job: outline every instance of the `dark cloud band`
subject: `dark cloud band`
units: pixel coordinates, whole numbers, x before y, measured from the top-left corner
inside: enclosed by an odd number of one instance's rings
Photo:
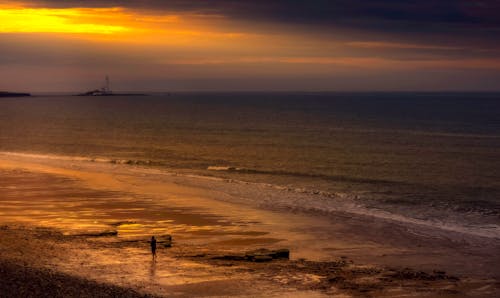
[[[140,0],[136,1],[116,0],[105,1],[93,0],[43,0],[41,1],[30,1],[33,5],[59,7],[89,7],[118,6],[162,10],[193,11],[211,13],[215,12],[230,16],[247,17],[253,19],[264,18],[276,21],[307,22],[312,23],[335,23],[340,20],[353,19],[368,19],[419,22],[439,22],[467,24],[500,25],[500,0],[494,0],[442,0],[438,1],[430,0],[372,0],[368,1],[364,0],[243,0],[239,1],[219,0]]]
[[[426,42],[430,40],[463,44],[472,43],[492,48],[500,47],[500,0],[422,0],[418,1],[410,0],[253,0],[230,1],[226,0],[139,0],[135,1],[117,0],[104,1],[94,0],[43,0],[41,1],[31,1],[31,5],[55,7],[107,7],[118,6],[130,8],[145,9],[159,13],[168,12],[185,12],[203,14],[219,14],[230,18],[247,20],[257,22],[267,22],[309,26],[313,26],[317,32],[327,33],[332,28],[340,28],[374,33],[375,38],[382,34],[390,35],[401,38],[413,38]]]

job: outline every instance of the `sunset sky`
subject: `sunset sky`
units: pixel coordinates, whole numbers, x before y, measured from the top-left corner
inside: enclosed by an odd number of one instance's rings
[[[0,0],[0,90],[41,92],[58,91],[64,92],[81,91],[98,87],[106,74],[111,76],[113,90],[142,91],[271,90],[342,91],[395,90],[500,90],[500,1],[423,0],[419,1],[391,0],[313,0],[309,1],[259,0],[250,1],[204,0],[145,0],[83,1],[62,0],[20,1]]]

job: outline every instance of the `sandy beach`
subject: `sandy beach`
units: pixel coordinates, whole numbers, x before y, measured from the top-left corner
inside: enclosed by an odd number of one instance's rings
[[[167,170],[72,158],[1,153],[0,158],[0,232],[1,296],[57,296],[61,297],[101,295],[127,297],[145,296],[184,297],[202,296],[281,297],[319,297],[335,295],[339,297],[492,297],[500,295],[499,262],[500,239],[483,237],[367,215],[339,211],[320,214],[278,205],[266,204],[266,200],[277,200],[281,197],[297,201],[310,199],[307,194],[295,193],[266,185],[175,173]],[[248,260],[248,252],[258,250],[289,249],[290,259]],[[159,238],[158,261],[152,262],[148,240],[153,234]],[[167,235],[172,237],[172,243],[166,243]]]
[[[500,41],[500,0],[470,1],[317,0],[309,1],[144,0],[140,1],[0,0],[0,91],[0,130],[0,298],[35,297],[258,297],[489,298],[500,297]]]

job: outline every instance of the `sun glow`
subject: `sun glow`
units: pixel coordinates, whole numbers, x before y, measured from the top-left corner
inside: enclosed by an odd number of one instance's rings
[[[243,33],[229,31],[212,24],[213,19],[220,20],[220,16],[181,15],[173,14],[157,14],[150,12],[131,10],[119,7],[105,8],[43,8],[7,5],[0,5],[0,33],[47,33],[76,34],[93,39],[120,40],[134,43],[187,44],[192,43],[201,44],[232,40],[242,37]]]
[[[110,22],[110,18],[104,15],[122,16],[126,14],[119,8],[82,8],[60,9],[38,8],[8,7],[4,7],[0,6],[0,33],[76,33],[99,34],[110,34],[127,31],[131,30],[117,22]]]

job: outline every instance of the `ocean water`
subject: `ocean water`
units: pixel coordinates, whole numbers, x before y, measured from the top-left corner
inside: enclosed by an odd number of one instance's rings
[[[311,194],[311,205],[316,197],[341,199],[366,209],[397,217],[470,228],[479,234],[500,238],[500,93],[174,93],[169,95],[96,97],[52,96],[0,99],[0,151],[28,154],[52,155],[164,169],[181,174],[205,175],[255,183],[266,183],[295,192]]]

